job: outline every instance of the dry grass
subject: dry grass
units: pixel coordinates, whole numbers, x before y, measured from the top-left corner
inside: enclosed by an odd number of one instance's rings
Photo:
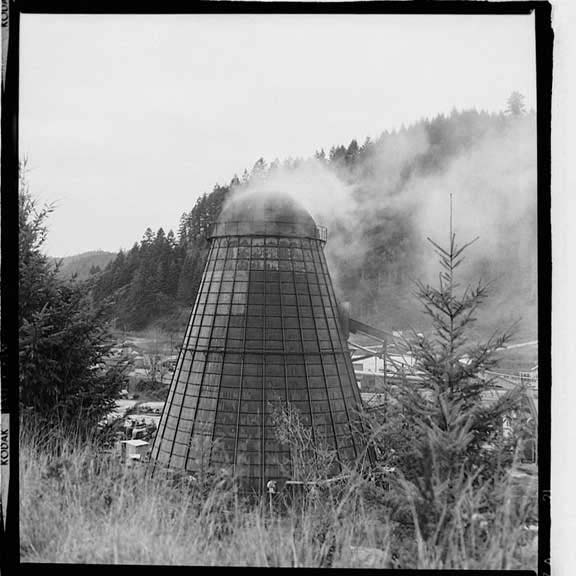
[[[150,478],[141,467],[125,469],[113,455],[99,453],[93,443],[61,438],[49,444],[39,442],[40,432],[22,425],[20,462],[21,512],[21,562],[113,563],[179,565],[321,567],[482,568],[536,568],[537,549],[535,535],[526,531],[522,523],[535,497],[530,490],[522,490],[520,496],[512,494],[513,485],[500,487],[511,492],[503,501],[507,503],[487,527],[465,515],[473,512],[482,495],[463,493],[461,523],[444,536],[439,544],[431,546],[393,519],[392,512],[400,496],[387,493],[359,478],[352,479],[335,494],[306,495],[298,505],[285,508],[275,501],[271,511],[269,502],[249,503],[235,496],[225,475],[217,476],[203,486],[188,487],[160,474]],[[402,496],[408,511],[411,505],[409,496]]]

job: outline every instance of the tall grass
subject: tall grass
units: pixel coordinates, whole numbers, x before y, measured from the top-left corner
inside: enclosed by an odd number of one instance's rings
[[[176,478],[160,474],[147,475],[143,467],[125,468],[113,454],[101,454],[94,442],[61,436],[49,442],[43,440],[41,430],[24,425],[22,429],[20,460],[21,512],[21,560],[25,562],[61,562],[275,566],[320,566],[327,547],[315,536],[320,520],[304,510],[292,515],[271,513],[268,504],[243,501],[230,490],[230,480],[225,474],[213,477],[210,486],[190,486]],[[338,527],[338,536],[345,543],[354,528],[349,522]],[[345,552],[338,561],[347,562]]]
[[[455,521],[433,545],[419,534],[415,504],[407,490],[385,490],[373,481],[353,474],[344,482],[319,492],[305,492],[287,505],[281,498],[257,502],[244,500],[232,491],[230,478],[224,473],[215,473],[206,483],[191,485],[174,476],[162,474],[147,475],[143,466],[126,468],[115,455],[101,452],[94,440],[42,430],[26,422],[21,428],[20,477],[21,562],[42,562],[104,563],[310,567],[491,568],[536,568],[536,535],[525,530],[524,525],[534,506],[535,497],[532,488],[516,488],[511,481],[491,488],[491,496],[500,489],[503,505],[494,518],[482,517],[481,508],[488,495],[463,488]]]

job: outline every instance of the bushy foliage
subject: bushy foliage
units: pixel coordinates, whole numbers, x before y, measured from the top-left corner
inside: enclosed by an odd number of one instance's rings
[[[88,429],[94,426],[113,408],[114,400],[124,381],[124,366],[122,362],[111,363],[108,358],[112,342],[105,323],[103,307],[94,305],[86,285],[59,278],[56,268],[41,251],[47,234],[46,220],[50,212],[50,207],[38,210],[22,176],[20,189],[19,222],[19,319],[20,401],[22,409],[31,411],[45,419]]]

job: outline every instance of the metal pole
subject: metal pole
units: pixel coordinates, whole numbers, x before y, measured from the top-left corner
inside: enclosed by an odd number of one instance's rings
[[[384,338],[382,347],[383,353],[382,351],[383,366],[384,382],[384,386],[385,392],[387,389],[387,364],[386,360],[387,348],[387,338]]]

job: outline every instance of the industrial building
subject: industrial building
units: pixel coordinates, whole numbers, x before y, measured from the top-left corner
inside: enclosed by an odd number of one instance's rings
[[[326,230],[317,226],[309,213],[288,196],[272,193],[241,198],[227,206],[209,233],[210,249],[202,281],[190,319],[151,453],[152,465],[196,473],[208,465],[230,467],[243,490],[264,491],[268,481],[294,480],[289,447],[281,444],[277,437],[274,415],[288,404],[297,409],[304,424],[310,426],[316,442],[336,451],[339,468],[361,462],[366,456],[358,417],[362,404],[348,347],[346,331],[339,320],[339,310],[323,249],[327,238]]]

